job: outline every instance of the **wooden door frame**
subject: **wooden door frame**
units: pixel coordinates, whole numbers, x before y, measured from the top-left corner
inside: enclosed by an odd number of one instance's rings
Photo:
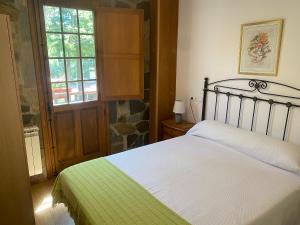
[[[30,28],[31,32],[32,46],[34,60],[35,74],[38,94],[40,115],[40,121],[44,148],[46,169],[48,178],[53,177],[56,172],[54,151],[53,147],[52,132],[50,125],[51,119],[48,110],[47,102],[48,94],[45,90],[47,90],[46,82],[44,59],[42,47],[40,46],[41,40],[41,36],[39,26],[40,28],[40,22],[38,10],[38,5],[32,0],[27,1],[28,8],[28,12]]]
[[[54,136],[53,132],[51,128],[52,119],[49,111],[48,102],[50,101],[50,97],[48,96],[52,94],[48,91],[46,67],[44,56],[44,50],[41,26],[40,11],[40,1],[31,0],[27,0],[28,12],[32,43],[32,47],[34,60],[35,72],[39,102],[40,116],[41,129],[43,140],[47,177],[50,178],[56,175],[57,171],[55,160],[54,143]],[[99,107],[103,108],[104,112],[103,114],[104,118],[100,118],[101,122],[103,122],[103,127],[100,128],[105,130],[101,138],[103,142],[103,146],[106,150],[106,154],[109,154],[110,150],[108,130],[108,110],[107,103],[101,102],[101,99],[98,99]],[[85,9],[90,9],[94,11],[92,4],[84,4],[80,6]],[[52,2],[57,3],[56,6],[60,6],[62,2],[53,0]],[[98,97],[101,90],[98,88]],[[97,79],[99,83],[99,76]],[[76,3],[74,6],[78,6]]]
[[[157,34],[158,36],[158,9],[159,5],[157,0],[151,0],[150,3],[150,107],[150,121],[149,131],[150,131],[149,137],[149,141],[150,143],[154,143],[158,141],[158,136],[159,138],[158,131],[158,111],[157,113],[158,105],[158,92],[157,83],[158,77],[157,79],[158,71],[157,73],[158,68],[159,56],[157,49],[158,41]]]
[[[150,26],[150,58],[151,62],[150,69],[151,76],[150,87],[150,143],[153,143],[162,140],[162,121],[174,117],[173,110],[173,105],[175,100],[176,90],[176,74],[177,52],[178,22],[178,14],[179,0],[150,0],[150,15],[151,19]],[[167,25],[170,31],[168,34],[165,31]]]

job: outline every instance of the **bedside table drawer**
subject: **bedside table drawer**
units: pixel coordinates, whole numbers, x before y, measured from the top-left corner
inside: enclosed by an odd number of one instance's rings
[[[168,119],[170,120],[166,120],[162,121],[162,129],[163,133],[162,135],[162,139],[165,140],[172,138],[178,137],[186,134],[186,132],[195,124],[184,121],[183,121],[180,123],[175,123],[177,122],[173,119]]]
[[[166,140],[174,138],[174,136],[170,136],[170,135],[164,132],[163,135],[163,140]]]
[[[181,136],[185,134],[186,133],[178,130],[172,129],[168,127],[164,126],[163,128],[164,138],[166,137],[170,137],[166,139],[177,137],[180,136]]]

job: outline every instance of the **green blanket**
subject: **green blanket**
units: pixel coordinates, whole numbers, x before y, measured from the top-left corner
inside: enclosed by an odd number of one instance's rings
[[[161,225],[178,224],[182,225],[188,223],[168,208],[154,197],[141,186],[104,158],[98,159],[76,165],[67,169],[60,173],[56,181],[52,194],[55,203],[63,203],[67,206],[72,217],[77,225],[101,225],[105,224],[116,225],[154,224]]]

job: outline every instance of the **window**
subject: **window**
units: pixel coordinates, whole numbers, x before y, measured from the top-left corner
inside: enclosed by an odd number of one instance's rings
[[[44,14],[45,28],[47,47],[47,58],[49,65],[49,69],[51,86],[53,103],[54,106],[92,101],[96,101],[98,97],[97,88],[95,53],[94,17],[93,12],[91,11],[49,6],[44,6],[43,9]]]

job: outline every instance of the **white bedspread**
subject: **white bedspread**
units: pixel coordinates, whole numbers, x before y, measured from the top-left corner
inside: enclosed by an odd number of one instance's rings
[[[300,225],[300,177],[294,174],[258,161],[231,149],[207,140],[197,137],[187,135],[158,143],[107,157],[107,159],[145,188],[168,207],[192,224],[203,225]]]

